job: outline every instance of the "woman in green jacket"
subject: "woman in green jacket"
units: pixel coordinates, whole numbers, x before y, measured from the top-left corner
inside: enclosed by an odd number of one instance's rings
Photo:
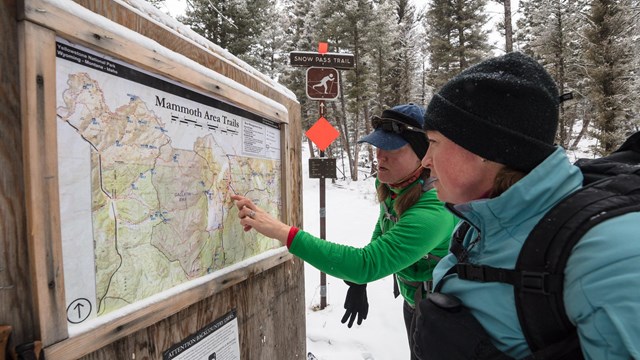
[[[428,142],[421,129],[424,121],[424,109],[414,104],[405,104],[385,110],[380,117],[375,116],[372,120],[374,131],[360,140],[375,146],[378,169],[376,184],[381,211],[369,244],[362,248],[328,242],[297,228],[284,224],[259,208],[247,198],[237,195],[231,196],[239,210],[240,221],[246,232],[253,228],[264,235],[278,240],[288,247],[289,251],[323,272],[346,281],[350,287],[347,293],[343,323],[350,319],[348,326],[351,327],[356,316],[360,325],[368,312],[365,284],[395,273],[398,291],[404,298],[404,317],[411,350],[415,302],[425,294],[425,287],[432,279],[432,271],[438,260],[448,253],[449,240],[457,219],[447,211],[439,200],[429,181],[429,170],[422,167],[420,162],[427,150]]]

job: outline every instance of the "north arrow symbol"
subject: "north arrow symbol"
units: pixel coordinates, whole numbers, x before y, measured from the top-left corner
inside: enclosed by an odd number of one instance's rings
[[[82,308],[85,306],[80,303],[79,303],[73,308],[76,309],[78,312],[78,318],[82,318],[81,315],[81,308]]]

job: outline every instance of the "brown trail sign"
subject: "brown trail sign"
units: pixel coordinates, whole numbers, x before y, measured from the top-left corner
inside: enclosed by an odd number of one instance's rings
[[[290,66],[309,67],[327,67],[341,69],[351,69],[355,68],[355,58],[353,54],[335,53],[326,53],[322,54],[317,52],[311,52],[295,51],[290,53]]]
[[[314,100],[335,100],[339,95],[339,74],[337,70],[333,68],[313,67],[309,67],[306,72],[306,93],[308,98]]]

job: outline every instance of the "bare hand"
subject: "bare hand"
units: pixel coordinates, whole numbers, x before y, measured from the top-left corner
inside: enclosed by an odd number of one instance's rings
[[[274,218],[257,206],[248,198],[238,195],[232,195],[231,199],[235,201],[235,205],[239,209],[238,216],[245,232],[253,229],[266,236],[280,241],[284,245],[286,245],[288,234],[291,227]]]

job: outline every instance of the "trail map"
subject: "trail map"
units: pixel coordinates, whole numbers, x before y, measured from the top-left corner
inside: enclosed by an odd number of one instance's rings
[[[249,197],[274,216],[280,217],[280,191],[281,173],[279,124],[166,79],[80,46],[58,39],[56,69],[58,158],[65,286],[68,320],[71,326],[110,312],[186,282],[277,247],[279,243],[251,232],[244,233],[229,195],[236,193]]]

